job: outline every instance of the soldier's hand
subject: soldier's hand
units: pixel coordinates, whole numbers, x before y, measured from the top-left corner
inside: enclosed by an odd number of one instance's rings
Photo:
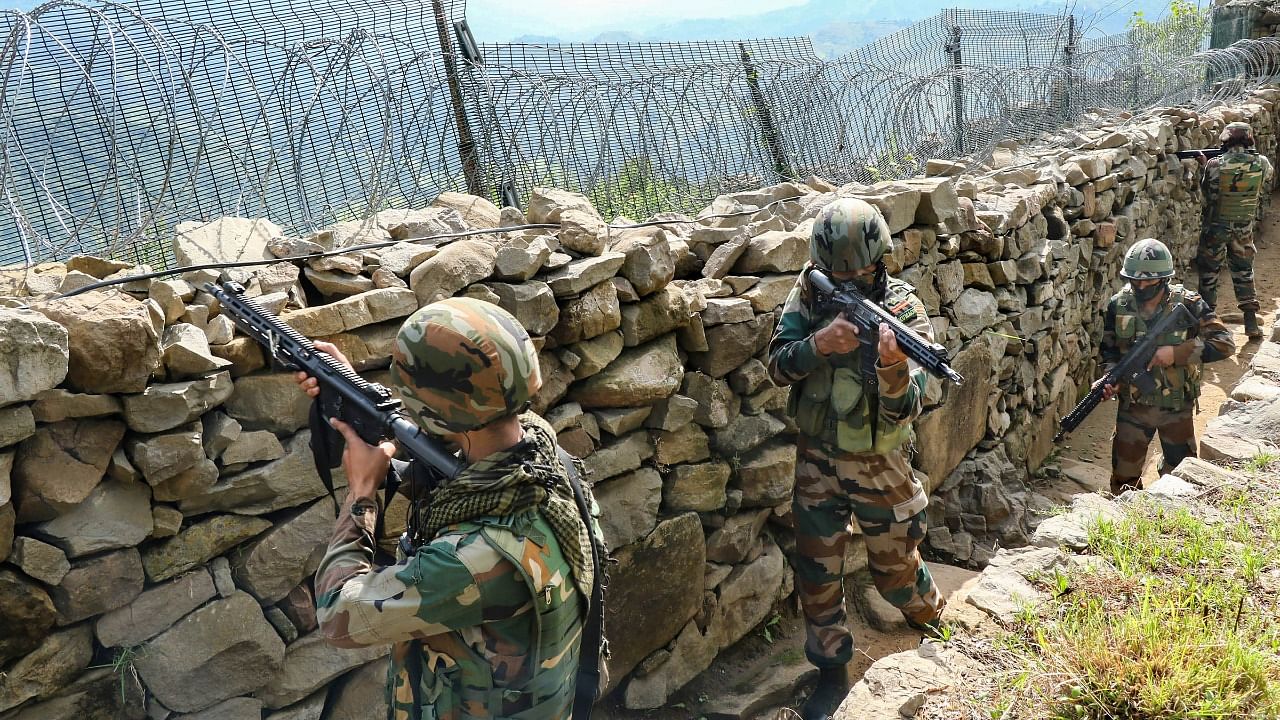
[[[1202,152],[1198,152],[1196,158],[1197,162],[1202,166],[1206,165],[1208,162],[1208,157]]]
[[[302,371],[296,371],[295,379],[301,389],[311,398],[316,398],[319,394],[319,388],[317,380]],[[354,369],[351,363],[341,351],[333,344],[323,341],[316,341],[312,344],[318,351],[326,353],[340,363],[350,368]]]
[[[1157,349],[1147,367],[1147,370],[1160,367],[1168,367],[1174,364],[1175,359],[1173,346],[1163,346]]]
[[[879,328],[879,342],[878,346],[879,362],[880,367],[888,367],[907,359],[896,340],[896,336],[891,327],[886,323],[880,323]]]
[[[342,459],[342,465],[347,477],[349,497],[374,498],[377,491],[387,476],[390,462],[396,451],[395,443],[384,441],[375,446],[365,442],[351,426],[335,418],[329,422],[345,439],[345,447]]]
[[[842,354],[850,352],[856,348],[859,344],[857,327],[842,316],[814,334],[814,339],[817,350],[821,355]]]
[[[1104,384],[1106,378],[1104,377],[1097,380],[1091,388],[1096,389],[1101,386],[1103,390],[1103,399],[1109,401],[1115,397],[1118,386],[1114,384]]]

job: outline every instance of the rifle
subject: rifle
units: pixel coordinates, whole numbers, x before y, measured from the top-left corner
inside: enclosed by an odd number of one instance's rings
[[[1060,420],[1060,429],[1053,439],[1055,443],[1077,428],[1100,403],[1104,395],[1106,385],[1132,384],[1145,394],[1155,389],[1155,382],[1147,367],[1157,349],[1156,338],[1165,333],[1195,325],[1198,321],[1183,304],[1179,304],[1152,327],[1140,342],[1133,347],[1104,377],[1102,381],[1094,384],[1090,391],[1069,413]]]
[[[897,319],[894,315],[850,286],[837,287],[831,278],[822,270],[814,268],[808,271],[808,280],[817,293],[819,306],[840,308],[841,314],[857,327],[859,340],[863,350],[862,374],[864,382],[874,386],[878,380],[875,371],[875,364],[878,359],[879,325],[885,322],[891,327],[904,354],[934,376],[961,385],[964,378],[950,366],[947,351],[940,344],[930,342]]]
[[[1202,154],[1207,158],[1212,158],[1220,156],[1227,151],[1223,148],[1210,148],[1206,149],[1197,149],[1178,151],[1174,153],[1178,159],[1193,159]]]
[[[427,477],[434,480],[454,477],[463,464],[444,448],[443,444],[428,435],[403,414],[401,402],[384,386],[363,380],[353,370],[320,351],[306,338],[244,294],[245,288],[238,283],[225,282],[220,286],[207,282],[202,288],[214,296],[239,328],[266,348],[273,359],[287,369],[303,371],[318,381],[320,392],[311,409],[311,445],[318,473],[331,493],[333,489],[330,469],[340,466],[344,443],[341,435],[329,425],[328,419],[336,418],[349,424],[364,441],[374,445],[386,438],[394,438],[411,458],[421,461],[411,465],[427,470]],[[388,500],[399,481],[388,479]]]

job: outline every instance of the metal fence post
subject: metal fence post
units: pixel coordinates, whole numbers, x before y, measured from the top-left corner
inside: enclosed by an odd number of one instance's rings
[[[1068,16],[1068,31],[1067,44],[1063,47],[1064,66],[1067,72],[1062,99],[1062,120],[1068,120],[1072,114],[1073,92],[1075,61],[1075,54],[1077,49],[1076,26],[1076,20],[1073,14]]]
[[[771,110],[760,87],[758,72],[755,68],[745,44],[739,42],[739,47],[747,84],[751,95],[753,105],[759,119],[764,140],[772,157],[774,171],[782,178],[791,178],[791,170],[782,143],[782,139],[775,125]]]
[[[958,154],[962,155],[967,152],[967,135],[965,123],[963,83],[959,73],[963,63],[961,44],[961,30],[959,26],[952,26],[949,40],[944,49],[950,56],[952,66],[954,73],[952,79],[953,112],[955,125],[955,137]]]
[[[457,59],[453,46],[445,14],[442,0],[432,0],[437,35],[442,51],[444,69],[458,135],[458,149],[469,194],[486,198],[486,190],[481,174],[477,149],[466,112],[456,63]]]

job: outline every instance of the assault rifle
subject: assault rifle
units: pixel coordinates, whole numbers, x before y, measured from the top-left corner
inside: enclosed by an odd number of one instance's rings
[[[364,441],[375,445],[383,439],[394,438],[411,458],[420,461],[414,465],[427,471],[427,477],[437,480],[454,477],[463,464],[401,412],[402,405],[385,386],[363,380],[353,370],[320,351],[306,338],[244,294],[245,288],[238,283],[226,282],[221,285],[206,283],[203,289],[217,298],[224,313],[228,314],[239,328],[266,348],[274,359],[287,369],[303,371],[317,380],[320,392],[311,409],[311,445],[318,473],[332,492],[331,469],[340,466],[344,445],[343,437],[329,425],[328,420],[335,417],[349,424]]]
[[[1184,305],[1180,303],[1150,328],[1141,341],[1131,348],[1100,382],[1096,382],[1089,392],[1060,422],[1060,429],[1053,439],[1055,443],[1077,428],[1099,404],[1104,396],[1106,385],[1134,384],[1143,394],[1151,392],[1155,389],[1155,382],[1147,367],[1157,349],[1156,337],[1172,331],[1195,326],[1198,321]]]
[[[1198,149],[1178,151],[1174,153],[1178,159],[1194,159],[1201,154],[1210,159],[1221,155],[1225,153],[1227,149],[1221,148],[1210,148],[1206,149]]]
[[[817,304],[823,307],[840,309],[842,315],[857,327],[859,340],[863,350],[862,374],[864,382],[874,385],[877,381],[874,366],[878,358],[879,324],[886,323],[890,326],[903,353],[931,374],[959,385],[963,384],[963,377],[950,366],[947,351],[941,345],[930,342],[899,320],[891,313],[850,286],[837,287],[831,278],[822,270],[815,268],[808,271],[808,280],[817,293]]]

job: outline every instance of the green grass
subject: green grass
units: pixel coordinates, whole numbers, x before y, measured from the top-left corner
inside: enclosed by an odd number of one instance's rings
[[[1272,472],[1263,478],[1242,474],[1238,483],[1205,494],[1211,512],[1171,509],[1151,502],[1134,505],[1123,521],[1099,521],[1090,530],[1088,553],[1110,562],[1115,571],[1055,573],[1034,579],[1053,600],[1021,612],[1014,627],[990,644],[1002,678],[985,709],[993,717],[1077,720],[1280,718],[1280,482]],[[1279,457],[1258,465],[1265,473]]]

